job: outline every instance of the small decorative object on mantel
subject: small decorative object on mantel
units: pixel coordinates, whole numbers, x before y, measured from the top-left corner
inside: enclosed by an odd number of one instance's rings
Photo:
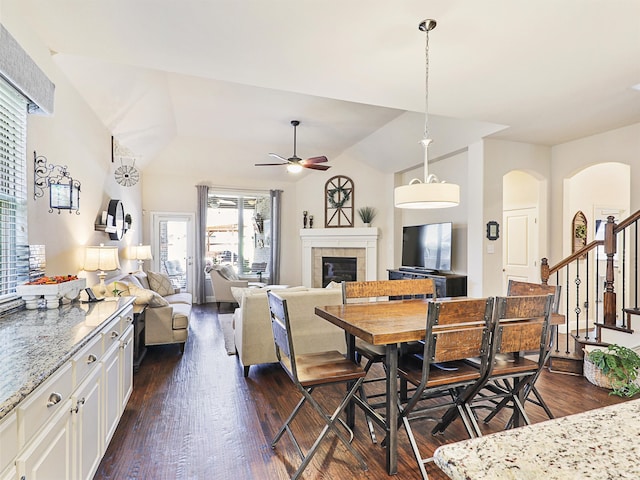
[[[325,228],[332,228],[353,227],[354,207],[354,186],[353,181],[348,177],[339,175],[331,178],[325,183]]]
[[[313,215],[310,215],[309,218],[309,228],[313,228],[313,221],[314,219]]]
[[[358,213],[365,226],[370,227],[372,222],[376,215],[376,209],[373,207],[366,206],[358,209]]]
[[[303,228],[307,228],[308,218],[308,211],[304,210],[306,211],[303,211]]]
[[[47,164],[47,158],[41,155],[39,157],[34,150],[34,200],[44,196],[45,189],[49,188],[49,194],[50,206],[49,213],[53,213],[53,209],[57,209],[59,214],[61,210],[75,211],[79,216],[79,196],[81,184],[78,180],[74,180],[68,171],[67,166]]]

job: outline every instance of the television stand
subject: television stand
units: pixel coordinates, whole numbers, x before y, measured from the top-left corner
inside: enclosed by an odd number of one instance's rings
[[[436,294],[437,298],[467,296],[467,276],[451,273],[441,273],[418,267],[401,267],[397,269],[388,269],[388,276],[389,280],[430,278],[434,281],[436,289]]]

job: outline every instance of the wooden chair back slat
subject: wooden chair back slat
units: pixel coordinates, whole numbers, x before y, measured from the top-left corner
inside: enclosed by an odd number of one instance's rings
[[[343,298],[346,302],[347,299],[363,299],[385,297],[395,297],[414,298],[426,296],[436,299],[436,294],[435,285],[432,279],[402,279],[400,280],[355,281],[348,281],[342,282],[343,294]]]
[[[481,356],[484,348],[486,337],[489,333],[489,329],[482,326],[470,327],[458,330],[434,330],[433,335],[433,341],[435,345],[433,356],[430,361],[438,363],[459,360]]]
[[[550,294],[554,296],[554,299],[552,305],[552,313],[558,313],[561,289],[561,285],[547,285],[513,280],[509,280],[507,294],[507,296],[533,296],[546,295]]]
[[[438,302],[430,309],[428,314],[437,316],[437,326],[447,326],[460,324],[477,323],[490,324],[493,311],[486,308],[490,302],[493,306],[493,299],[482,298],[480,299],[467,299],[444,301]]]

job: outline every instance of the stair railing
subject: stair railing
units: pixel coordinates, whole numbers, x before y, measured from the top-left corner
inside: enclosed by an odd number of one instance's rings
[[[541,260],[541,280],[543,284],[551,284],[562,285],[561,311],[565,316],[565,324],[561,327],[567,333],[564,347],[567,354],[570,353],[570,333],[581,342],[601,342],[601,328],[608,328],[632,333],[624,314],[628,293],[633,292],[634,309],[638,311],[638,231],[640,220],[640,210],[618,224],[613,216],[608,216],[604,231],[604,240],[594,240],[555,265],[549,266],[547,257]],[[618,291],[622,295],[617,297],[615,282],[616,263],[620,273]],[[560,345],[556,343],[556,351],[560,350]],[[621,250],[618,256],[617,248]],[[627,264],[632,262],[632,268]],[[595,302],[590,301],[595,297]]]

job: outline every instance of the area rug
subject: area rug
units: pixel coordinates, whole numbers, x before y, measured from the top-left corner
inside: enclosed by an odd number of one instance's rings
[[[228,355],[236,355],[236,350],[234,338],[233,318],[233,314],[218,314],[218,318],[222,331],[224,339],[225,348]]]

